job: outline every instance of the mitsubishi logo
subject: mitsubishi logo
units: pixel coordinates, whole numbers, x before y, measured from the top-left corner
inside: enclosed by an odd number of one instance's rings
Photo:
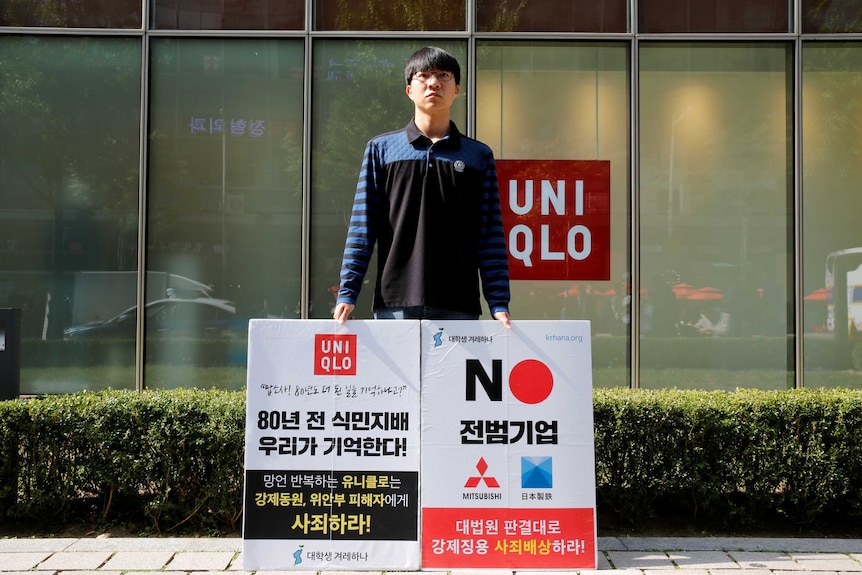
[[[484,481],[486,486],[490,488],[500,488],[500,485],[496,479],[492,476],[485,476],[488,466],[484,458],[480,458],[476,466],[480,476],[475,476],[469,477],[464,487],[467,488],[476,488],[482,480]]]

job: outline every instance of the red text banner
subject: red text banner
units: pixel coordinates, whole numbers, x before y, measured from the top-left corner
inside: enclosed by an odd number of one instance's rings
[[[498,568],[502,563],[513,569],[569,569],[574,567],[594,568],[596,554],[594,533],[595,527],[592,509],[458,509],[426,509],[422,513],[423,525],[434,532],[434,536],[423,539],[423,568]]]
[[[515,280],[581,280],[604,281],[610,279],[610,162],[602,160],[498,160],[496,164],[499,184],[502,213],[509,255],[510,277]]]

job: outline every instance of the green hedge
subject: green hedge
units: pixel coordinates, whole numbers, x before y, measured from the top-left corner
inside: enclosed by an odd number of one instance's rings
[[[245,394],[235,392],[176,390],[144,393],[114,391],[65,395],[0,403],[0,517],[60,523],[75,522],[98,524],[113,521],[148,522],[155,531],[177,530],[185,526],[197,530],[237,530],[242,511]]]
[[[594,393],[597,490],[600,534],[604,517],[612,517],[612,524],[635,528],[652,518],[672,514],[678,520],[720,530],[737,524],[755,527],[778,520],[798,529],[859,520],[862,511],[862,391],[822,390],[712,392],[597,389]],[[109,391],[0,402],[0,522],[26,521],[53,524],[75,523],[95,526],[121,522],[147,526],[155,532],[236,533],[241,519],[245,414],[245,397],[242,392],[175,390],[144,393]]]

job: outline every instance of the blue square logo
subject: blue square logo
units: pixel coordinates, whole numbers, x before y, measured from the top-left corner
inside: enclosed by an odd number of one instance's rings
[[[552,461],[552,457],[529,457],[525,456],[521,458],[521,487],[528,489],[545,489],[553,487]]]

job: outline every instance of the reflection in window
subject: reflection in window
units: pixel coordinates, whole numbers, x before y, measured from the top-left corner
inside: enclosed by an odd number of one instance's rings
[[[641,225],[640,249],[643,291],[640,296],[642,352],[641,381],[644,387],[697,386],[732,390],[736,387],[784,388],[793,378],[792,348],[787,334],[792,328],[792,259],[791,96],[789,90],[789,46],[778,44],[708,44],[644,44],[641,49],[640,89]]]
[[[457,31],[466,29],[466,3],[462,0],[446,0],[435,2],[428,2],[424,0],[368,0],[364,2],[357,2],[353,0],[316,0],[315,5],[315,18],[314,29],[324,31],[383,31],[396,30],[419,31]],[[465,63],[461,62],[462,68]]]
[[[592,332],[604,336],[593,341],[594,349],[603,351],[594,353],[594,384],[629,386],[626,358],[629,349],[628,326],[624,321],[625,283],[629,266],[628,184],[629,112],[628,54],[626,44],[539,42],[507,43],[488,42],[477,45],[477,137],[492,148],[497,159],[572,160],[608,160],[611,166],[611,281],[585,282],[546,281],[513,281],[511,310],[515,319],[588,319],[592,321]]]
[[[112,317],[135,304],[137,260],[140,90],[140,39],[102,37],[0,36],[0,175],[0,306],[22,309],[22,393],[53,393],[66,389],[68,374],[56,370],[81,359],[93,372],[85,387],[134,386],[134,371],[129,371],[126,378],[117,380],[108,366],[134,366],[134,341],[112,347],[95,346],[80,354],[55,352],[62,347],[44,347],[61,343],[66,328]],[[27,364],[27,357],[51,357],[46,370]],[[90,271],[98,271],[106,283],[92,284]]]
[[[410,55],[426,44],[410,41],[327,40],[317,43],[315,48],[314,77],[318,80],[313,89],[312,116],[312,201],[311,246],[312,260],[309,315],[313,318],[331,318],[338,284],[344,246],[360,168],[367,142],[378,134],[405,126],[412,118],[413,106],[405,93],[404,67]],[[461,91],[452,108],[452,119],[462,132],[466,132],[467,71],[465,42],[437,42],[438,46],[451,52],[458,60],[462,70]],[[361,290],[354,317],[361,319],[372,318],[371,303],[376,268],[373,262],[366,276],[366,288]]]
[[[234,304],[238,321],[262,317],[297,318],[300,297],[303,50],[302,41],[263,39],[245,40],[173,39],[161,38],[152,40],[152,86],[151,97],[147,263],[150,270],[181,276],[208,289],[207,296]],[[191,340],[183,353],[147,343],[147,370],[161,363],[191,365],[203,357],[209,365],[237,366],[229,387],[242,384],[243,357],[224,347],[213,353],[211,344]],[[193,338],[203,335],[201,329],[182,332]],[[165,296],[164,292],[147,294],[148,302]],[[196,377],[194,370],[183,383],[191,386]],[[148,338],[156,335],[147,324],[145,328]]]
[[[482,32],[627,32],[628,7],[626,0],[548,0],[528,3],[521,0],[477,0],[477,29]]]
[[[847,1],[837,0],[801,0],[802,28],[803,33],[862,33],[862,9],[858,1],[852,0]]]
[[[682,3],[678,0],[638,0],[638,33],[777,33],[790,31],[790,0],[686,0]]]
[[[803,316],[806,387],[859,385],[858,378],[847,381],[848,368],[862,369],[862,302],[862,240],[859,233],[860,196],[858,192],[862,169],[859,127],[862,123],[862,104],[857,96],[862,86],[862,43],[805,43],[803,47],[802,110],[803,129],[802,204],[804,239]]]
[[[0,26],[43,27],[87,28],[111,28],[142,29],[141,0],[80,0],[76,1],[62,0],[4,0],[0,5]]]
[[[152,26],[156,29],[183,30],[302,30],[304,26],[304,0],[224,0],[220,2],[202,2],[198,0],[153,0],[152,13]]]

